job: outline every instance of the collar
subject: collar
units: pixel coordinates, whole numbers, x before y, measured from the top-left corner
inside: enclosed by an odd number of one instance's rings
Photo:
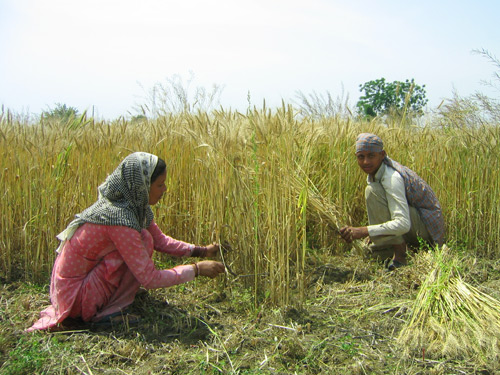
[[[367,178],[368,183],[373,182],[380,182],[381,179],[385,172],[386,168],[386,165],[383,161],[381,165],[375,175],[373,179],[371,175],[366,176],[368,177]]]

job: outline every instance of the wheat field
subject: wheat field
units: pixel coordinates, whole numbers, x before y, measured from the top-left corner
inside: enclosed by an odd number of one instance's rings
[[[97,187],[128,153],[145,150],[167,161],[168,190],[161,202],[153,207],[156,221],[165,233],[175,238],[194,243],[228,242],[232,249],[224,255],[224,261],[252,289],[255,302],[263,298],[279,305],[291,303],[290,286],[294,285],[303,294],[307,259],[326,253],[348,253],[351,247],[341,242],[334,225],[325,218],[317,204],[320,200],[333,209],[333,219],[338,224],[366,225],[364,198],[365,176],[358,167],[354,155],[354,141],[359,132],[374,132],[383,139],[389,156],[412,169],[427,181],[439,197],[446,219],[450,248],[486,257],[498,257],[500,250],[500,126],[495,122],[469,126],[454,121],[432,118],[417,126],[382,120],[364,121],[348,115],[313,118],[302,116],[289,104],[276,109],[255,108],[243,113],[222,110],[207,112],[168,114],[151,119],[100,121],[85,115],[64,121],[54,119],[24,120],[7,111],[2,111],[0,121],[0,248],[0,271],[3,281],[22,280],[47,283],[55,257],[56,235],[65,228],[74,216],[97,199]]]

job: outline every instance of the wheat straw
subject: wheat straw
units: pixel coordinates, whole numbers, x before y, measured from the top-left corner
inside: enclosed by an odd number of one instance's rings
[[[423,350],[428,358],[449,358],[453,359],[472,358],[486,364],[491,363],[497,363],[500,358],[500,302],[463,281],[458,272],[458,261],[450,250],[445,246],[441,249],[437,249],[429,258],[429,266],[431,270],[423,283],[411,310],[410,318],[398,337],[398,341],[407,354],[421,354]]]
[[[306,208],[314,215],[319,216],[321,220],[324,220],[331,229],[338,234],[340,233],[340,228],[344,225],[342,224],[351,221],[348,219],[344,219],[345,215],[338,206],[331,201],[326,199],[319,191],[313,182],[308,178],[306,176],[301,178],[296,174],[291,177],[290,182],[291,186],[295,189],[296,193],[299,197],[299,200],[307,201]],[[360,240],[354,240],[351,245],[360,256],[365,252],[364,248]]]

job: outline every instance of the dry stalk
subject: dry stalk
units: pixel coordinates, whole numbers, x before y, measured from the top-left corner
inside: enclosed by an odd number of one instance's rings
[[[430,260],[431,271],[426,278],[414,303],[410,318],[398,337],[399,344],[403,346],[406,353],[420,353],[424,350],[428,358],[473,358],[485,364],[492,363],[497,363],[500,358],[500,302],[463,281],[458,273],[457,266],[458,262],[445,245],[442,249],[436,250]]]
[[[330,228],[338,234],[340,233],[340,228],[344,225],[340,224],[347,221],[351,221],[345,219],[340,208],[323,196],[313,182],[306,176],[302,179],[296,174],[290,178],[290,184],[299,197],[305,195],[307,209],[313,214],[318,216],[327,223]],[[362,255],[364,252],[362,241],[358,240],[354,240],[352,245],[357,254]]]

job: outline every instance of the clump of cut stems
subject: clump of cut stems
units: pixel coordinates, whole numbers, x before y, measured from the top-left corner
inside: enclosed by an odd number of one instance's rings
[[[500,302],[492,297],[482,292],[462,279],[458,271],[459,260],[452,253],[446,245],[428,254],[429,265],[431,270],[423,283],[415,301],[408,321],[398,337],[399,344],[403,346],[407,354],[416,353],[431,358],[472,359],[487,364],[497,363],[500,358]]]
[[[340,235],[340,229],[346,221],[345,216],[340,208],[330,200],[327,200],[321,193],[314,183],[306,176],[300,176],[296,174],[290,178],[290,184],[295,190],[299,197],[299,200],[307,203],[306,206],[310,213],[319,217],[319,218],[327,223],[328,227]],[[362,241],[358,240],[353,240],[352,245],[358,255],[362,255],[364,251]]]

